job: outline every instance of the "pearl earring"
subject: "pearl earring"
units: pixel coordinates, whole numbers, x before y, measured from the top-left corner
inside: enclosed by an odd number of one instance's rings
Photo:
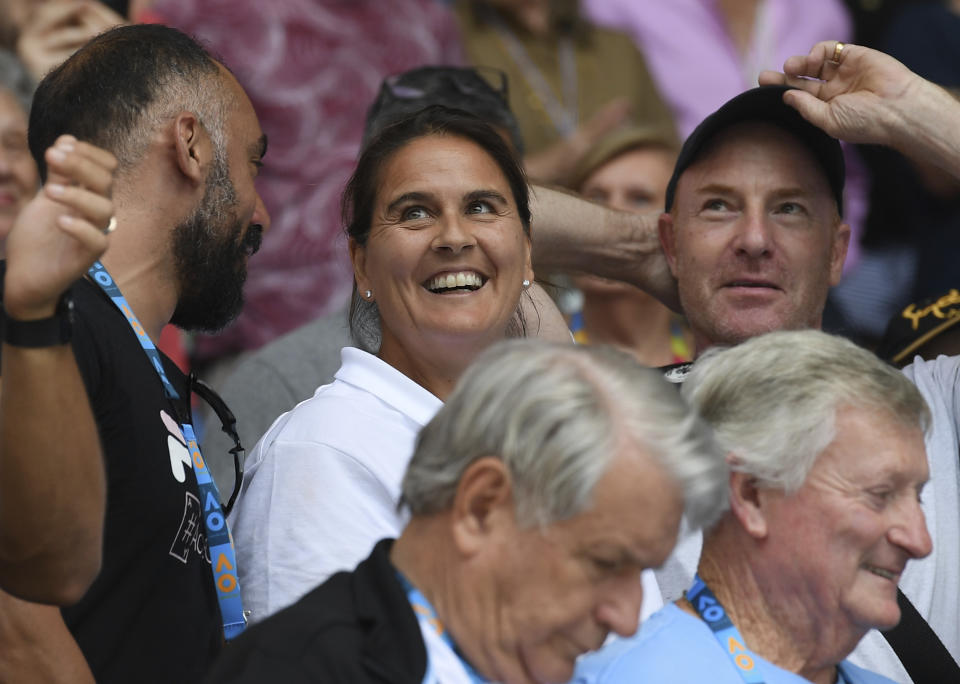
[[[372,295],[372,291],[368,289],[364,291],[364,296],[366,299],[370,299]]]

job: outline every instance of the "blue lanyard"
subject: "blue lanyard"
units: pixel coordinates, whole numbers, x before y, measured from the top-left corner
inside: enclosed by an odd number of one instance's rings
[[[407,597],[413,611],[418,616],[418,621],[422,618],[434,629],[437,634],[451,649],[460,661],[471,681],[477,684],[489,684],[489,680],[484,678],[465,660],[441,622],[432,606],[422,593],[397,569],[396,573],[399,580],[407,593]],[[429,681],[431,669],[428,651],[428,672],[423,682]]]
[[[221,612],[225,639],[229,641],[241,633],[246,625],[237,573],[237,565],[233,543],[221,505],[219,491],[201,455],[193,427],[189,421],[183,421],[181,426],[192,460],[204,513],[203,515],[214,581]],[[106,294],[125,316],[160,379],[166,397],[172,403],[180,400],[180,396],[167,377],[158,350],[129,306],[115,282],[102,264],[97,260],[88,271],[89,276]]]
[[[764,680],[758,669],[754,654],[746,647],[744,640],[730,619],[721,603],[698,575],[694,576],[694,584],[686,593],[686,598],[709,627],[733,663],[745,683],[752,684],[763,684]]]

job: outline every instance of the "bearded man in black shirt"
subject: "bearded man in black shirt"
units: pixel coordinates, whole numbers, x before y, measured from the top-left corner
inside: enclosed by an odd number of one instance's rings
[[[217,330],[239,313],[248,256],[256,251],[270,220],[254,185],[267,144],[251,104],[235,78],[190,37],[167,27],[142,25],[117,28],[94,39],[44,79],[36,92],[29,129],[30,146],[47,184],[10,234],[4,284],[2,443],[3,518],[13,515],[6,494],[18,482],[28,519],[39,497],[50,510],[67,512],[36,525],[40,539],[2,575],[3,587],[24,599],[72,606],[61,609],[4,596],[0,602],[0,680],[17,682],[40,676],[45,681],[186,682],[199,680],[227,637],[244,628],[232,552],[215,492],[191,431],[187,379],[154,345],[169,321],[187,329]]]

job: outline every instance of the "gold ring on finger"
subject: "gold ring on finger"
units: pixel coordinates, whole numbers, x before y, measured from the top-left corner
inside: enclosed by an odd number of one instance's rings
[[[845,47],[844,43],[837,41],[832,57],[829,61],[835,64],[839,64],[840,62],[841,55]]]

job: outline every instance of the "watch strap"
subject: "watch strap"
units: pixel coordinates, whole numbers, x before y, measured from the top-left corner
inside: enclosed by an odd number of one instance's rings
[[[69,343],[72,337],[73,321],[73,301],[68,290],[60,299],[54,315],[46,318],[26,321],[10,318],[0,305],[0,334],[4,343],[17,347],[38,348],[63,345]]]

